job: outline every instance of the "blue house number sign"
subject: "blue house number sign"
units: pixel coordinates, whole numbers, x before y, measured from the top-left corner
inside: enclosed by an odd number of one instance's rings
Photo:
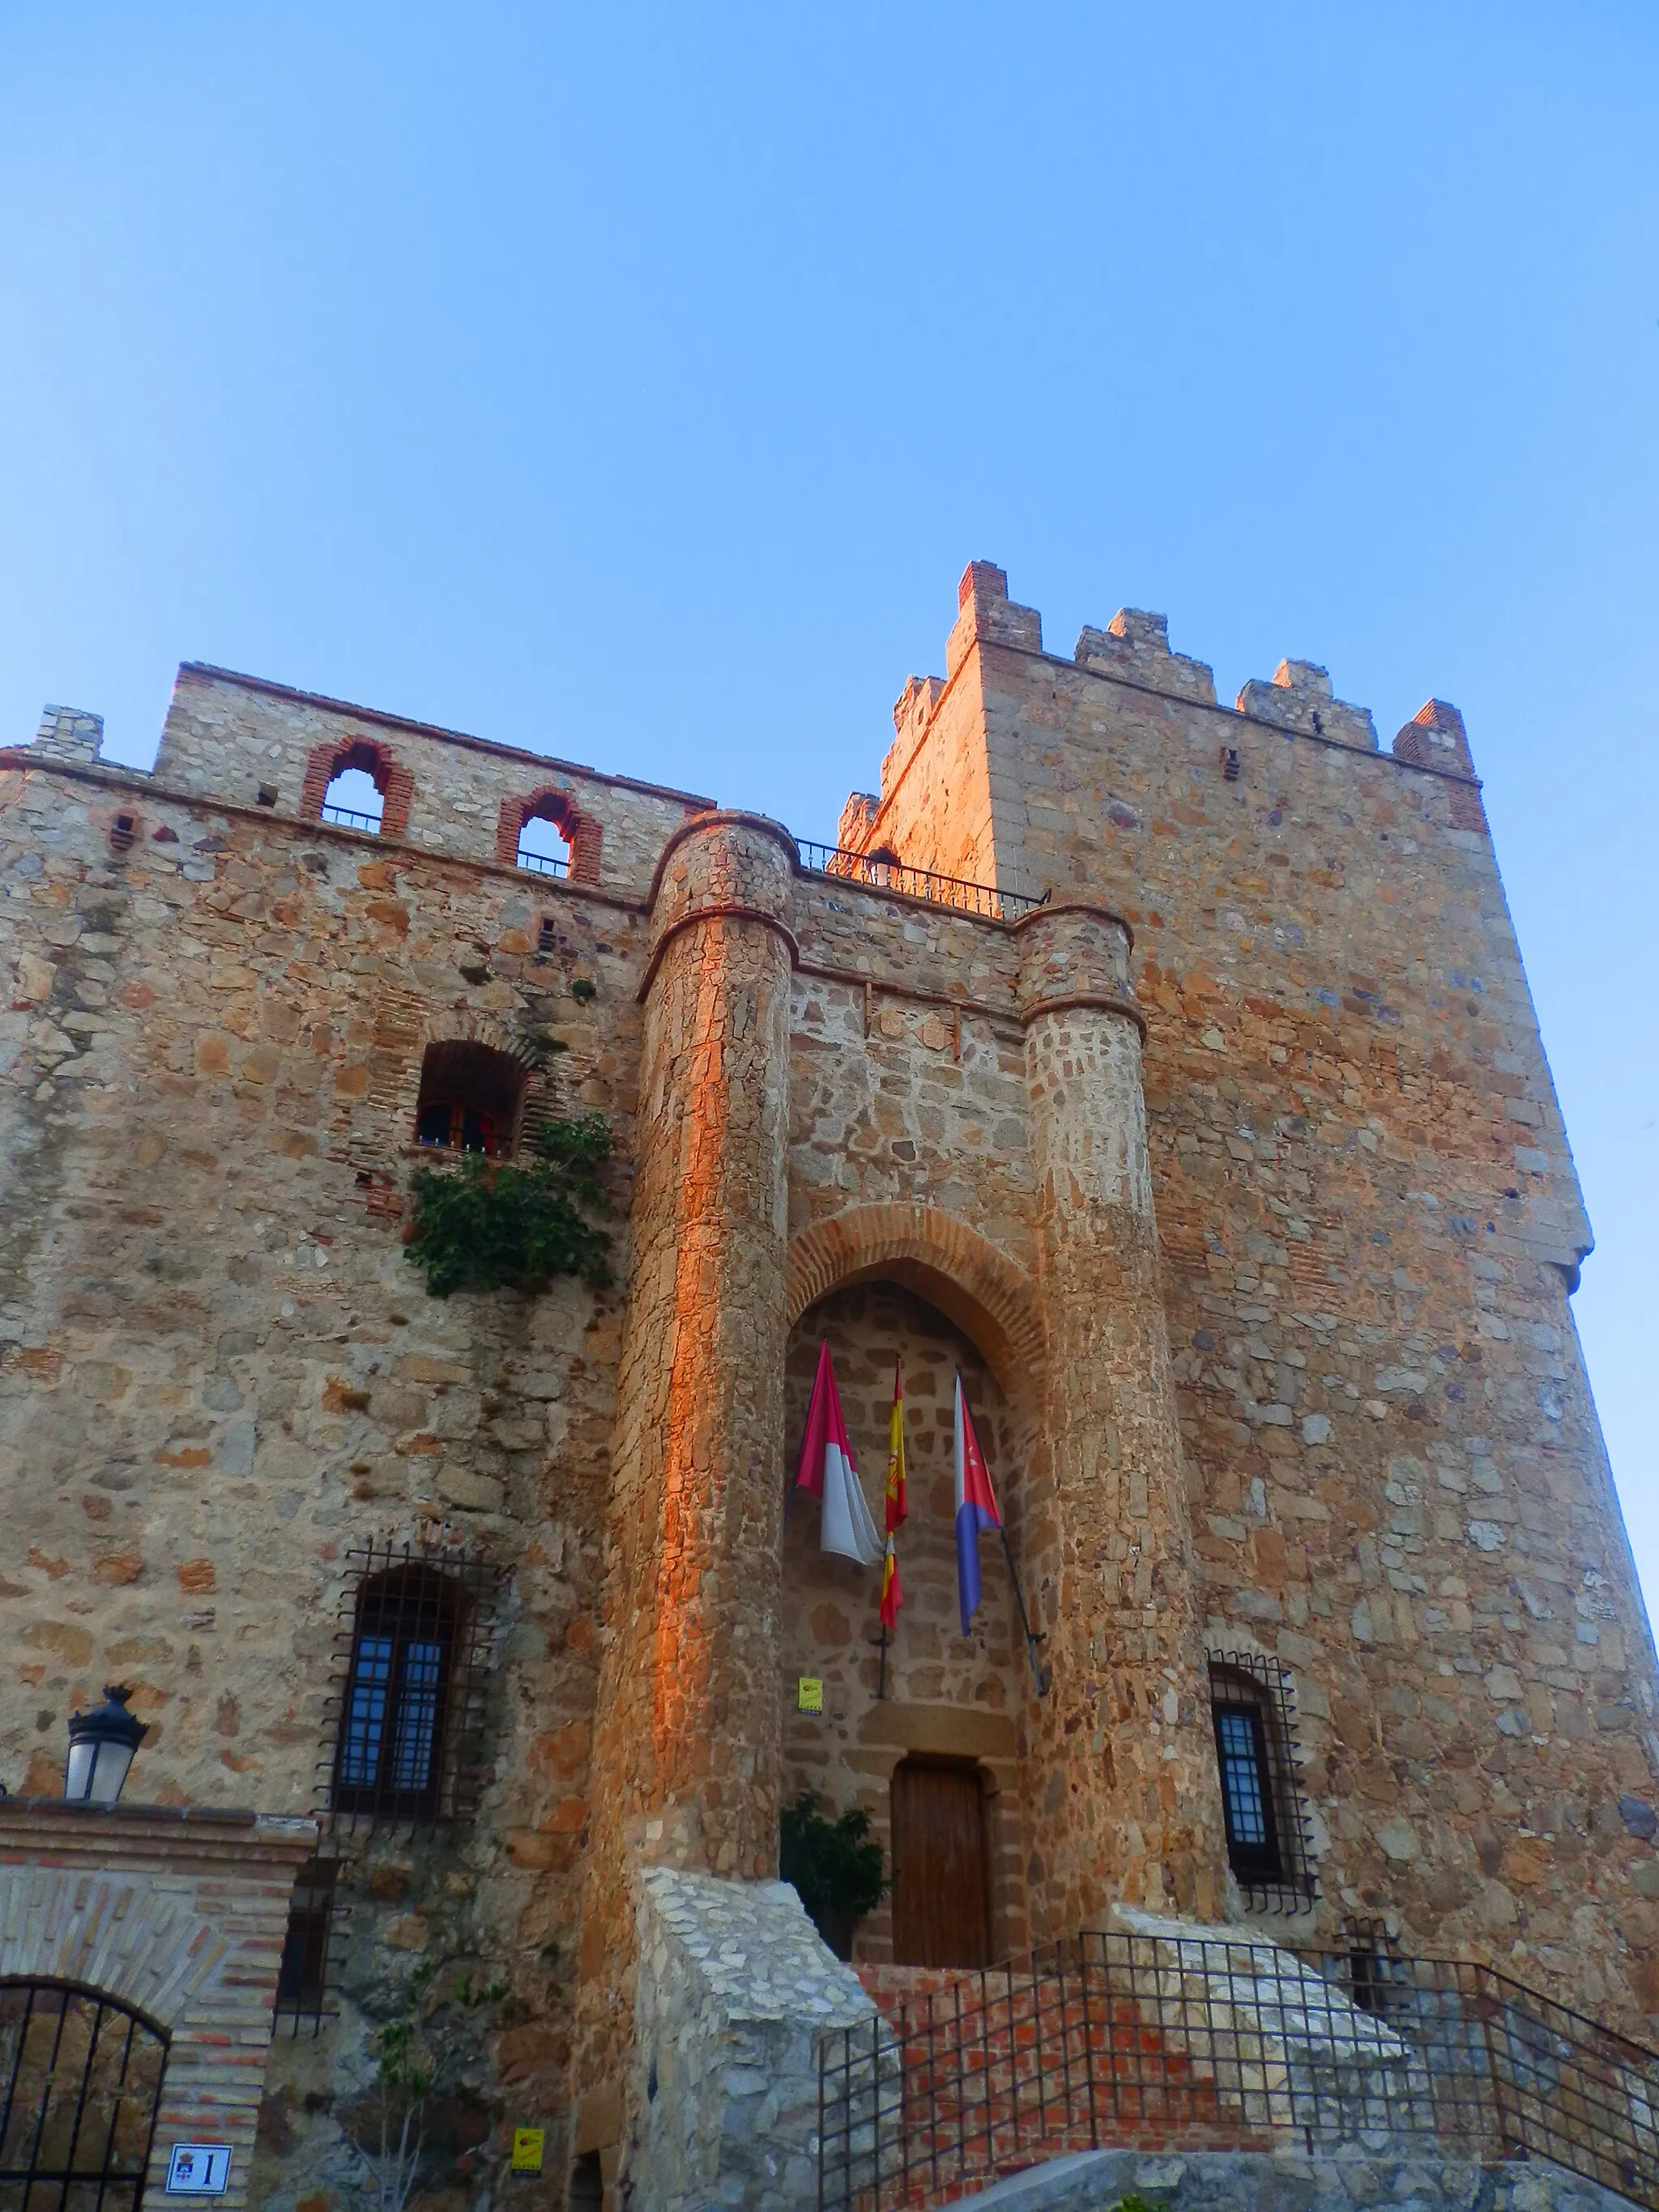
[[[172,2146],[165,2189],[167,2195],[216,2197],[225,2193],[229,2177],[232,2152],[229,2145],[205,2143],[178,2143]]]

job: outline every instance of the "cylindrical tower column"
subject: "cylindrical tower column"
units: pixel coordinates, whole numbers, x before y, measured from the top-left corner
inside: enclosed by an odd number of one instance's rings
[[[1096,1925],[1113,1899],[1213,1919],[1222,1909],[1226,1860],[1191,1569],[1189,1521],[1158,1260],[1142,1079],[1144,1021],[1129,980],[1130,927],[1103,907],[1066,905],[1041,908],[1021,921],[1021,1016],[1025,1032],[1041,1285],[1048,1334],[1046,1425],[1054,1488],[1045,1555],[1028,1563],[1044,1587],[1052,1688],[1034,1709],[1033,1923],[1051,1936]]]
[[[579,2091],[613,2106],[630,2007],[635,1868],[664,1863],[744,1879],[776,1873],[781,1727],[776,1669],[782,1491],[787,1051],[793,940],[788,927],[797,848],[785,830],[757,816],[712,812],[690,822],[668,846],[653,885],[652,947],[641,990],[644,1008],[629,1269],[614,1439],[606,1617],[590,1786],[589,1863],[580,1958]],[[616,2124],[590,2119],[586,2130],[597,2147]]]

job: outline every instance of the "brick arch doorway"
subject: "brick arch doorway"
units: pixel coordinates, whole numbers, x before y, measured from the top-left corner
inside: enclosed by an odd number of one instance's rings
[[[1006,1956],[1026,1942],[1018,1755],[1021,1705],[1031,1689],[1007,1569],[994,1537],[981,1539],[981,1603],[969,1638],[960,1633],[954,1527],[951,1406],[959,1369],[1018,1554],[1033,1447],[1026,1409],[1006,1392],[975,1340],[908,1282],[863,1275],[819,1297],[797,1320],[787,1340],[785,1372],[787,1478],[792,1491],[783,1537],[781,1627],[782,1802],[808,1790],[832,1819],[854,1808],[866,1814],[890,1875],[896,1860],[894,1769],[914,1759],[915,1774],[957,1770],[975,1777],[981,1865],[965,1925],[945,1946],[961,1955]],[[878,1616],[879,1571],[823,1552],[817,1502],[792,1492],[820,1341],[829,1342],[854,1457],[872,1518],[881,1524],[895,1358],[902,1358],[910,1515],[896,1538],[905,1598],[883,1663]],[[892,1889],[854,1932],[854,1961],[894,1960],[896,1895]],[[948,1781],[897,1785],[913,1820],[932,1820],[942,1831],[963,1823]]]
[[[0,1977],[0,2203],[95,2203],[105,2212],[138,2212],[153,2148],[170,2039],[163,2027],[110,1991],[60,1977]]]

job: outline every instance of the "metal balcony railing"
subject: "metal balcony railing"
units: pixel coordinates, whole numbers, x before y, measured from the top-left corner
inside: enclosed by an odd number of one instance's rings
[[[1659,2212],[1659,2056],[1475,1961],[1389,1958],[1370,1952],[1317,1956],[1250,1941],[1184,1937],[1170,1923],[1169,1935],[1082,1934],[991,1972],[928,1977],[933,1990],[821,2041],[817,2204],[829,2212],[878,2212],[945,2203],[973,2182],[1083,2149],[1118,2147],[1166,2150],[1255,2148],[1370,2136],[1431,2138],[1464,2157],[1534,2153]]]
[[[878,890],[889,890],[995,920],[1008,921],[1047,902],[1048,894],[1037,897],[1001,890],[995,886],[968,881],[797,838],[802,866],[811,872],[844,878]]]
[[[378,833],[382,826],[380,815],[325,803],[320,810],[321,818],[325,821],[361,830]]]
[[[568,858],[540,854],[520,848],[515,857],[515,864],[520,868],[556,878],[565,878],[568,872]]]

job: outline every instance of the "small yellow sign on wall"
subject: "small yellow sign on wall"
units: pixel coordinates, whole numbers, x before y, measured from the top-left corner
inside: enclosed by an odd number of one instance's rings
[[[811,1713],[822,1713],[823,1707],[823,1687],[822,1679],[804,1676],[798,1679],[798,1711]]]
[[[540,2173],[543,2168],[544,2130],[534,2128],[517,2128],[514,2132],[509,2170],[517,2172]]]

